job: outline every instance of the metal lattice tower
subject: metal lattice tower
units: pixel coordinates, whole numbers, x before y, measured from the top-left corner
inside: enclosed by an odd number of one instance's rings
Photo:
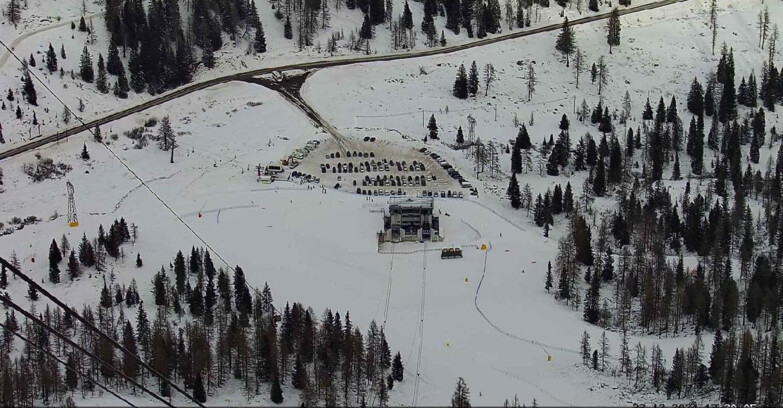
[[[76,209],[74,197],[74,188],[71,182],[67,181],[66,183],[67,187],[68,197],[68,222],[70,227],[78,227],[79,225]]]
[[[468,137],[468,143],[474,142],[475,134],[476,121],[475,119],[472,115],[468,115],[467,120],[468,118],[468,128],[469,132]]]

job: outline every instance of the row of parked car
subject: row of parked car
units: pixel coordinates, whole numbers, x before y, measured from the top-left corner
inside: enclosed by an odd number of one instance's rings
[[[320,145],[320,141],[315,139],[307,142],[304,147],[295,150],[290,156],[295,159],[300,160],[304,159],[308,154],[314,150]]]
[[[325,155],[325,159],[331,159],[340,158],[343,156],[346,158],[374,158],[375,156],[374,152],[366,152],[348,151],[343,155],[339,151],[337,152],[329,153]]]
[[[362,186],[393,186],[391,187],[401,186],[405,187],[410,186],[426,186],[428,181],[432,181],[437,178],[434,176],[423,175],[409,176],[393,176],[387,177],[385,174],[382,178],[378,176],[374,179],[365,175],[365,179],[361,181]]]
[[[387,171],[391,171],[396,167],[397,171],[426,171],[424,164],[416,161],[410,164],[405,161],[396,161],[384,159],[376,162],[375,160],[360,162],[355,166],[353,162],[345,163],[337,163],[334,167],[327,163],[320,163],[321,173],[326,173],[331,169],[332,173],[357,173]]]
[[[469,189],[472,189],[472,185],[450,164],[436,153],[432,152],[429,152],[427,148],[422,148],[418,150],[424,154],[428,154],[431,158],[438,162],[444,170],[446,170],[450,177],[451,177],[459,182],[461,187]]]

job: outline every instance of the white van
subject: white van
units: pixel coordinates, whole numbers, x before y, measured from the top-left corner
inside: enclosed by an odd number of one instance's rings
[[[466,188],[472,188],[472,184],[467,181],[463,181],[461,182],[460,183],[461,187]]]

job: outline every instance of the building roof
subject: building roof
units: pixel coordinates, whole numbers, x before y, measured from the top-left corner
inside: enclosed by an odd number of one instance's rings
[[[400,208],[408,209],[417,208],[423,208],[432,209],[434,206],[434,202],[433,198],[408,198],[400,197],[398,198],[390,198],[389,203],[389,207],[390,209],[395,207]]]

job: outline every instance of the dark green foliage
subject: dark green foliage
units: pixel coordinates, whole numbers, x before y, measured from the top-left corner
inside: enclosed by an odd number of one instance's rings
[[[60,274],[59,263],[62,261],[63,257],[57,245],[56,240],[53,239],[49,251],[49,278],[50,282],[55,284],[60,282]]]
[[[507,196],[510,201],[512,208],[517,209],[521,208],[521,194],[518,182],[516,176],[513,172],[512,174],[507,192]]]
[[[435,140],[439,139],[438,138],[438,128],[436,120],[433,113],[430,118],[427,127],[429,131],[429,138]]]
[[[461,64],[458,71],[454,84],[453,89],[453,95],[460,99],[466,99],[468,96],[468,81],[466,71],[464,65],[465,64]]]

